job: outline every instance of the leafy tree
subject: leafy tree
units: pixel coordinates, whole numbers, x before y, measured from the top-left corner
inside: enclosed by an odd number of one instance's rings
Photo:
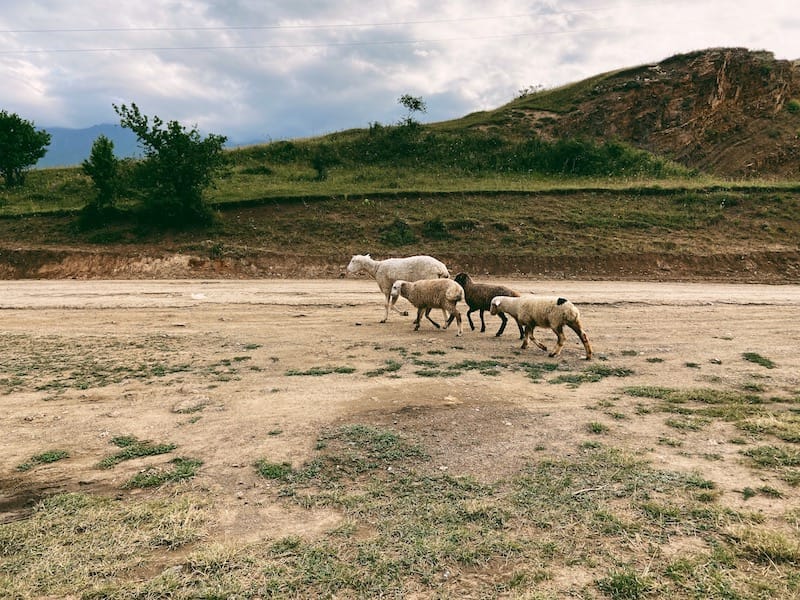
[[[95,198],[86,207],[87,212],[98,216],[111,211],[115,208],[115,204],[120,184],[119,178],[120,166],[120,161],[114,154],[114,145],[112,140],[101,134],[94,142],[91,150],[90,157],[82,163],[83,172],[92,178],[97,193]]]
[[[6,187],[21,186],[24,182],[26,169],[34,164],[46,154],[46,147],[50,145],[51,138],[50,134],[43,130],[37,131],[34,127],[33,123],[22,119],[15,113],[10,114],[4,110],[0,112],[0,173],[4,178]]]
[[[141,113],[138,107],[132,103],[130,107],[114,105],[114,109],[121,118],[121,125],[133,131],[137,136],[145,156],[138,166],[135,180],[144,194],[145,213],[156,222],[169,225],[185,225],[211,222],[212,214],[203,197],[204,191],[211,186],[225,162],[222,149],[227,137],[213,134],[202,138],[196,127],[188,130],[175,120],[165,124],[157,115],[150,119]]]
[[[330,144],[320,144],[315,149],[311,157],[311,165],[317,173],[317,181],[323,181],[327,179],[328,169],[340,162],[336,152]]]
[[[403,94],[398,100],[399,103],[407,109],[407,115],[400,123],[401,125],[412,128],[418,126],[419,122],[413,117],[413,114],[418,112],[423,113],[427,112],[427,105],[421,97],[415,97],[408,94]]]

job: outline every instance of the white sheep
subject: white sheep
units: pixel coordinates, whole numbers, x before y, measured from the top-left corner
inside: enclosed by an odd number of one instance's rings
[[[352,274],[366,272],[375,279],[386,298],[385,307],[385,314],[382,323],[388,320],[390,304],[392,309],[401,314],[408,315],[394,306],[394,302],[390,302],[390,295],[393,283],[398,280],[415,281],[426,279],[449,278],[449,273],[445,265],[440,261],[430,256],[422,255],[400,258],[391,258],[383,260],[375,260],[368,255],[354,255],[347,268],[347,272]]]
[[[528,345],[528,336],[540,349],[547,351],[546,346],[534,338],[534,328],[538,326],[551,328],[557,334],[557,344],[553,352],[548,355],[554,357],[560,356],[565,340],[563,329],[564,325],[569,326],[578,336],[585,348],[587,361],[592,358],[592,349],[587,336],[581,324],[578,308],[565,298],[548,296],[536,296],[527,294],[519,297],[503,296],[498,296],[492,299],[490,310],[491,314],[496,315],[502,313],[506,313],[516,318],[519,323],[524,327],[525,334],[521,348],[525,349]]]
[[[437,322],[430,318],[429,313],[434,308],[442,309],[445,320],[444,330],[448,327],[454,315],[458,328],[457,336],[462,336],[462,323],[461,314],[457,308],[457,303],[464,300],[464,292],[462,287],[454,281],[449,279],[429,279],[412,282],[397,279],[393,284],[389,293],[394,303],[400,295],[417,307],[417,314],[415,323],[415,331],[419,329],[421,320],[423,314],[437,329],[441,327]]]

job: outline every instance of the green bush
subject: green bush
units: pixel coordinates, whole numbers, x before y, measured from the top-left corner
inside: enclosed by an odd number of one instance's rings
[[[386,226],[381,229],[381,241],[388,246],[401,246],[415,243],[417,239],[409,224],[402,219],[396,218],[392,223]]]
[[[135,132],[144,151],[144,158],[137,163],[134,181],[143,198],[143,216],[155,225],[171,227],[210,223],[214,215],[204,199],[204,191],[211,186],[225,162],[223,147],[227,137],[211,134],[202,139],[196,128],[188,130],[175,120],[165,124],[157,115],[151,119],[141,113],[135,104],[114,106],[121,119],[121,125]]]

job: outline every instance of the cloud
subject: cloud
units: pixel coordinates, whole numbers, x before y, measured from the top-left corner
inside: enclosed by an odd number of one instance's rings
[[[781,0],[763,0],[755,5],[716,0],[701,2],[693,0],[576,0],[567,3],[548,0],[506,0],[489,4],[472,0],[425,3],[414,1],[368,4],[352,1],[285,2],[185,0],[156,3],[126,0],[111,4],[97,1],[6,0],[0,19],[0,106],[42,126],[86,127],[98,123],[119,121],[112,104],[135,102],[146,114],[177,121],[241,141],[312,136],[377,122],[394,123],[405,113],[396,100],[406,93],[425,98],[429,111],[422,120],[442,120],[496,107],[512,99],[518,91],[532,85],[557,86],[611,70],[660,60],[677,53],[717,46],[740,46],[774,51],[778,58],[800,59],[797,11]]]

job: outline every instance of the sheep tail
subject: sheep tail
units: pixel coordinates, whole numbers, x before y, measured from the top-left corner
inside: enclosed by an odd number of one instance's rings
[[[449,287],[446,292],[446,297],[448,301],[454,302],[463,301],[463,289],[460,287]]]

